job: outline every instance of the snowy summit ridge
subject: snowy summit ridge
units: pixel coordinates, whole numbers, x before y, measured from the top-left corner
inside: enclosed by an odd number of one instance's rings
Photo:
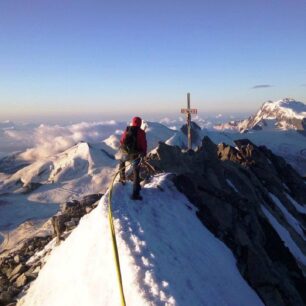
[[[286,98],[281,100],[275,101],[268,101],[263,104],[256,114],[244,120],[231,122],[218,126],[217,125],[217,129],[222,130],[226,129],[237,130],[241,132],[245,132],[249,130],[276,129],[283,130],[291,130],[306,131],[306,105],[303,103],[290,98]]]
[[[248,126],[253,128],[258,125],[264,124],[264,120],[276,120],[275,125],[284,130],[291,129],[300,129],[300,126],[297,125],[298,121],[303,120],[306,116],[306,105],[301,102],[288,98],[283,99],[274,102],[270,101],[265,102],[255,116],[251,122],[249,122]]]
[[[255,292],[243,279],[238,270],[234,256],[230,250],[201,224],[196,215],[195,207],[180,193],[178,193],[172,183],[167,179],[167,175],[159,175],[143,189],[144,201],[141,205],[130,200],[127,190],[131,187],[129,182],[125,187],[117,183],[114,189],[113,209],[123,277],[123,283],[127,305],[141,306],[150,305],[180,305],[259,306],[264,305]],[[32,285],[28,293],[18,304],[19,306],[84,305],[120,305],[120,299],[109,232],[107,204],[108,206],[107,193],[100,201],[98,208],[82,219],[80,224],[67,240],[54,250],[36,281]]]
[[[306,269],[305,219],[306,193],[304,181],[285,161],[264,147],[258,147],[246,139],[235,142],[236,147],[223,144],[216,145],[208,137],[204,137],[200,148],[192,152],[185,152],[178,147],[162,143],[148,155],[148,161],[157,172],[142,188],[143,199],[142,203],[131,201],[130,196],[132,183],[128,182],[124,185],[116,182],[113,189],[112,208],[120,259],[124,292],[127,305],[220,306],[261,305],[270,306],[305,305]],[[96,208],[81,219],[79,224],[59,246],[54,247],[45,264],[25,295],[18,302],[17,306],[94,305],[120,305],[120,300],[108,223],[108,190]]]

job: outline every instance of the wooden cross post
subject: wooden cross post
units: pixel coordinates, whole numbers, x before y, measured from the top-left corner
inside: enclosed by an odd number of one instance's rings
[[[181,109],[181,113],[183,113],[187,115],[187,120],[188,138],[188,150],[192,149],[191,134],[191,114],[197,114],[197,109],[191,109],[190,106],[190,93],[187,93],[187,108]]]

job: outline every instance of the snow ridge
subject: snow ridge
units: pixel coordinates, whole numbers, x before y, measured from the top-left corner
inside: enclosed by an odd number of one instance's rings
[[[236,261],[231,251],[204,227],[196,216],[195,207],[177,190],[165,175],[156,176],[142,191],[144,199],[141,203],[129,200],[131,184],[114,186],[113,201],[113,212],[122,272],[124,289],[127,305],[139,306],[152,305],[235,306],[247,306],[263,305],[256,294],[243,279],[236,266]],[[25,296],[18,304],[23,306],[88,305],[120,305],[120,298],[113,259],[107,212],[107,193],[100,201],[99,207],[81,220],[80,224],[64,242],[52,252],[47,262]]]

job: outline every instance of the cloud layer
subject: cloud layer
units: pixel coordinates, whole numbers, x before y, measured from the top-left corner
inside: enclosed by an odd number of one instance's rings
[[[11,144],[15,144],[17,150],[25,150],[21,155],[21,157],[27,160],[34,160],[47,157],[63,151],[81,141],[92,142],[98,142],[102,141],[111,135],[124,129],[126,122],[106,121],[104,122],[91,122],[93,123],[83,122],[67,126],[51,125],[47,125],[43,124],[38,126],[23,126],[13,125],[11,128],[2,130],[0,136],[2,144],[6,144],[7,148]]]
[[[35,147],[27,150],[23,153],[22,157],[31,160],[52,155],[56,153],[61,152],[77,143],[81,141],[92,142],[101,142],[112,134],[117,130],[122,130],[126,124],[122,123],[118,123],[115,121],[108,121],[104,122],[92,122],[94,123],[83,122],[64,127],[56,125],[55,126],[41,125],[34,131]]]
[[[19,155],[24,159],[34,161],[38,159],[45,158],[64,151],[79,142],[82,141],[94,143],[101,142],[114,134],[121,134],[125,128],[127,123],[112,120],[100,122],[82,122],[70,125],[28,124],[16,124],[12,122],[0,122],[0,158],[17,151],[24,152]],[[198,116],[194,116],[193,119],[201,128],[212,128],[213,124],[217,119],[219,124],[221,119],[225,122],[230,119],[219,114],[217,118],[213,117],[204,119]],[[185,124],[186,118],[181,116],[175,119],[165,118],[158,120],[163,124],[174,130],[179,130],[183,124]]]

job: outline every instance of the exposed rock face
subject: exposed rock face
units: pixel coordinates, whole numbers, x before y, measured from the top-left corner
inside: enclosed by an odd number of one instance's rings
[[[39,259],[34,261],[30,265],[28,261],[35,253],[40,251],[51,241],[52,237],[50,235],[45,237],[37,237],[27,240],[24,244],[20,249],[9,254],[5,257],[0,257],[0,305],[7,305],[15,300],[16,297],[29,282],[36,278],[41,267],[42,263]]]
[[[27,194],[25,193],[30,193],[35,190],[39,188],[39,187],[43,185],[44,184],[39,183],[31,182],[26,185],[24,186],[23,187],[24,190],[23,193]]]
[[[52,223],[54,234],[57,238],[57,242],[59,243],[61,239],[62,233],[68,230],[71,230],[77,226],[81,217],[90,212],[94,208],[98,201],[102,196],[102,194],[93,194],[83,197],[80,201],[74,200],[75,201],[65,203],[62,213],[59,214],[52,217]]]
[[[220,239],[231,249],[236,257],[239,270],[243,276],[259,295],[267,306],[285,306],[290,305],[301,306],[306,304],[306,266],[296,258],[284,244],[277,232],[264,213],[265,208],[287,231],[302,253],[306,255],[306,246],[304,234],[298,231],[288,221],[282,210],[275,203],[272,197],[277,197],[284,207],[295,219],[301,229],[306,229],[306,215],[301,213],[306,203],[306,187],[301,177],[282,159],[264,147],[257,147],[248,140],[236,141],[238,149],[222,144],[217,146],[209,138],[205,137],[201,146],[197,151],[181,152],[180,148],[168,146],[161,143],[156,152],[150,156],[150,162],[157,170],[175,173],[173,180],[178,189],[188,197],[199,209],[198,216],[203,223]],[[288,196],[300,204],[301,208],[299,211],[290,201]]]

